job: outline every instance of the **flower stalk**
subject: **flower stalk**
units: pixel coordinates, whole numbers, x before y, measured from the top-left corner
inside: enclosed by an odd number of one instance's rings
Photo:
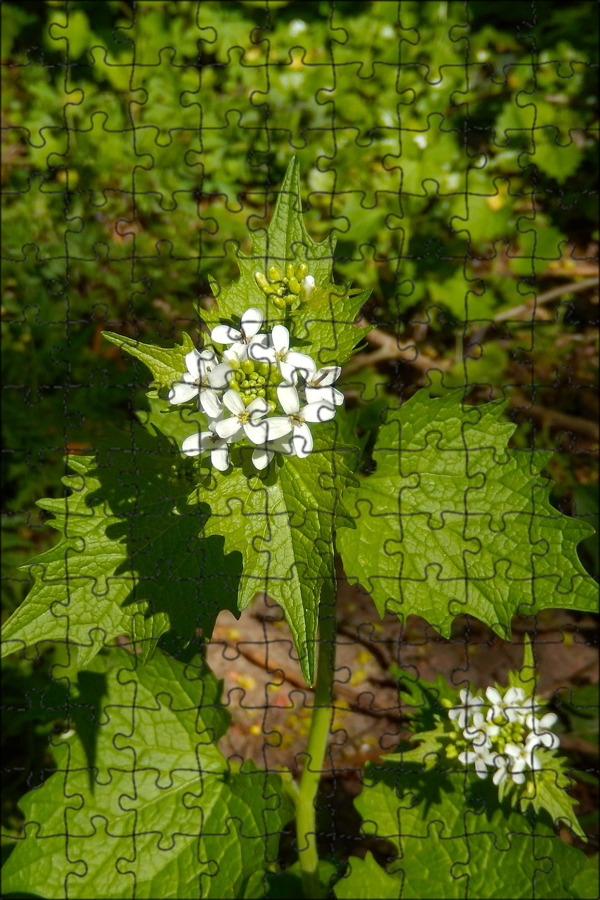
[[[319,651],[313,710],[306,753],[306,761],[295,800],[296,806],[296,832],[300,866],[305,897],[317,900],[326,896],[319,879],[316,834],[316,800],[327,744],[331,721],[332,686],[335,661],[335,592],[332,582],[325,581],[322,588],[319,609]]]

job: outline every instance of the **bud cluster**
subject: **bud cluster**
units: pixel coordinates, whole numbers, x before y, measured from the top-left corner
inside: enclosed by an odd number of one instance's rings
[[[258,286],[265,295],[272,300],[274,306],[280,310],[297,308],[301,302],[305,302],[309,297],[315,285],[314,277],[307,274],[309,268],[303,263],[296,265],[288,263],[283,274],[276,266],[270,266],[267,271],[267,277],[261,272],[255,273],[255,279]]]

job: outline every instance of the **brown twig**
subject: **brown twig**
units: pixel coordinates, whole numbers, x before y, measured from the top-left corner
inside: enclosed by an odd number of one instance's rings
[[[519,393],[513,393],[510,399],[510,405],[514,410],[522,413],[544,424],[548,424],[554,428],[580,434],[597,443],[600,438],[600,429],[597,423],[591,420],[567,414],[554,409],[538,405],[529,405],[525,396]]]
[[[399,339],[376,328],[365,335],[365,339],[377,349],[370,353],[365,352],[357,354],[343,369],[343,375],[346,376],[366,366],[370,366],[393,360],[402,360],[405,364],[413,366],[423,373],[434,368],[446,371],[449,366],[447,361],[439,360],[434,360],[420,353],[414,341],[409,338],[407,343],[401,346]],[[356,325],[363,327],[369,324],[366,320],[362,319]]]

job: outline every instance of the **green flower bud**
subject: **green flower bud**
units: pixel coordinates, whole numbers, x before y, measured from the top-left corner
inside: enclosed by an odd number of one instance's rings
[[[292,263],[288,263],[286,266],[286,277],[289,281],[294,275],[294,267]]]
[[[267,273],[268,277],[271,282],[279,282],[282,280],[280,271],[277,267],[273,266],[268,268]]]
[[[302,263],[296,267],[295,276],[299,282],[308,274],[308,268],[306,264]]]
[[[300,283],[298,282],[296,278],[292,276],[289,280],[289,287],[292,292],[297,295],[300,293],[301,287]]]
[[[248,375],[254,371],[254,365],[252,360],[245,359],[240,363],[240,367],[243,372]]]
[[[259,388],[256,393],[257,393],[258,396],[264,398],[266,395],[265,389],[263,388]]]
[[[245,389],[249,388],[251,386],[251,382],[247,379],[246,379],[241,382],[241,387]]]
[[[458,752],[456,748],[456,747],[451,744],[446,747],[446,755],[448,759],[453,759],[457,757],[458,756]]]
[[[260,362],[255,364],[255,368],[259,375],[265,377],[269,375],[271,368],[269,362]]]
[[[255,279],[258,286],[264,293],[269,293],[270,289],[270,285],[267,279],[263,273],[257,272],[255,275]]]
[[[234,371],[234,375],[232,376],[235,378],[237,374],[238,376],[238,371],[240,367],[240,363],[238,359],[234,358],[232,358],[229,362],[229,363],[231,367]]]
[[[276,308],[280,310],[284,310],[286,308],[286,304],[285,301],[277,297],[273,297],[273,303]]]
[[[255,379],[254,379],[257,384],[262,386],[266,383],[266,379],[264,377],[259,375],[255,373]]]

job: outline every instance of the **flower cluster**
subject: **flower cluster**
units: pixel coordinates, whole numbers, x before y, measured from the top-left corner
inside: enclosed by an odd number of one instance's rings
[[[254,445],[252,460],[255,467],[260,470],[266,467],[276,452],[303,458],[309,455],[313,447],[313,439],[309,425],[330,420],[345,398],[334,386],[342,370],[337,366],[319,367],[308,354],[291,349],[289,330],[282,325],[274,325],[269,334],[262,332],[263,316],[260,310],[251,307],[242,314],[239,329],[222,323],[211,330],[211,341],[228,348],[219,354],[214,347],[189,352],[185,358],[187,370],[169,392],[168,399],[173,404],[181,404],[194,399],[208,418],[208,430],[190,435],[183,441],[182,452],[189,456],[197,456],[209,451],[212,464],[221,471],[228,469],[230,445],[242,440]],[[298,280],[294,278],[290,286],[295,289]]]
[[[448,714],[461,731],[455,734],[459,743],[467,742],[468,749],[457,754],[459,762],[468,765],[473,765],[478,776],[486,779],[489,767],[494,768],[493,782],[498,786],[510,776],[515,784],[522,785],[526,781],[525,769],[533,771],[541,769],[541,762],[536,752],[539,748],[554,749],[559,745],[559,738],[549,730],[557,722],[557,715],[548,712],[539,719],[535,712],[541,707],[532,697],[527,698],[524,689],[517,687],[508,688],[503,694],[495,688],[489,686],[486,691],[487,702],[483,698],[474,696],[467,689],[460,692],[461,705],[451,708]]]

